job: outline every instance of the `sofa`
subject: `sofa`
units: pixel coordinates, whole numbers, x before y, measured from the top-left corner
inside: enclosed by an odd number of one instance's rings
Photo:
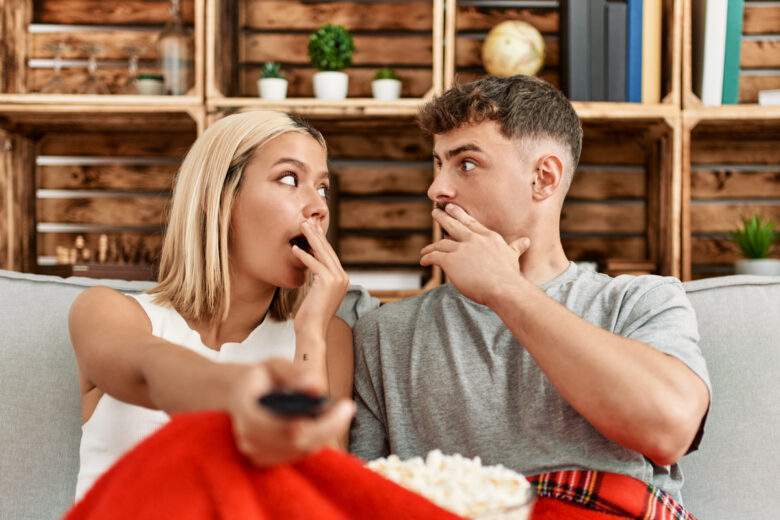
[[[702,519],[773,519],[780,516],[780,496],[775,481],[780,464],[780,449],[777,445],[780,417],[780,278],[735,276],[688,282],[685,287],[696,310],[701,334],[701,347],[707,359],[715,391],[701,448],[681,461],[686,480],[683,492],[686,505]],[[59,518],[72,502],[78,465],[80,412],[76,365],[67,334],[67,310],[78,293],[89,286],[103,284],[128,292],[144,290],[149,283],[45,276],[0,271],[0,462],[0,519],[17,520]]]

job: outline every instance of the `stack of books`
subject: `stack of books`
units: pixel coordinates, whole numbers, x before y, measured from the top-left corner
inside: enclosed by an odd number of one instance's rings
[[[744,12],[744,0],[693,0],[692,25],[693,90],[706,106],[718,106],[724,104],[735,104],[739,102],[739,87],[740,55],[742,39],[742,27]]]
[[[659,103],[661,98],[662,0],[561,0],[561,44],[562,86],[569,99],[576,101],[597,101]]]

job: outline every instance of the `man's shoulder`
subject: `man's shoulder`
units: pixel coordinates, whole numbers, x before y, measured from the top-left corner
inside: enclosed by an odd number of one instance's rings
[[[431,306],[452,295],[452,288],[448,285],[442,285],[429,290],[419,295],[387,303],[367,313],[359,319],[357,326],[374,326],[391,327],[406,326],[412,321],[431,316]]]
[[[650,274],[635,275],[623,274],[614,277],[607,274],[592,271],[590,272],[582,272],[573,282],[574,286],[590,287],[595,289],[599,292],[606,292],[619,296],[622,300],[640,298],[650,293],[657,292],[663,294],[670,295],[675,293],[684,294],[684,290],[681,281],[675,277]]]

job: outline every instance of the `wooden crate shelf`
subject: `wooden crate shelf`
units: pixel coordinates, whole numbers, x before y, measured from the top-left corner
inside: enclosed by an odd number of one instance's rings
[[[545,41],[545,65],[537,75],[556,86],[560,86],[560,2],[528,2],[529,6],[523,6],[521,2],[513,3],[492,2],[488,0],[446,0],[445,11],[445,59],[444,87],[448,88],[456,82],[468,82],[484,75],[480,54],[482,41],[493,26],[507,20],[517,20],[529,23],[538,29]],[[663,9],[662,20],[662,54],[661,105],[674,109],[679,109],[681,90],[679,71],[681,59],[679,50],[682,38],[682,9],[681,0],[662,0]],[[605,116],[618,121],[627,113],[630,119],[632,110],[642,111],[640,103],[623,103],[622,113]],[[585,112],[585,119],[591,114]]]
[[[3,144],[0,166],[0,185],[16,194],[11,203],[5,205],[0,247],[7,268],[36,272],[57,264],[57,247],[73,248],[77,236],[82,235],[93,258],[97,258],[99,235],[106,234],[109,240],[109,263],[140,267],[153,265],[158,257],[172,181],[180,163],[205,121],[205,109],[198,121],[188,111],[176,106],[107,111],[105,105],[87,106],[26,107],[19,105],[0,105],[0,134]]]
[[[742,218],[758,214],[780,223],[780,122],[780,118],[756,120],[720,118],[722,111],[718,110],[718,117],[713,119],[697,118],[685,125],[684,132],[686,158],[684,162],[683,195],[682,275],[684,279],[733,274],[733,263],[741,257],[738,247],[729,239],[730,232],[736,229]],[[775,251],[775,257],[780,257],[780,251]],[[735,107],[749,110],[753,107]]]
[[[717,113],[722,110],[733,118],[760,118],[761,111],[777,107],[759,107],[757,103],[759,90],[772,89],[780,89],[780,45],[776,36],[780,31],[780,3],[767,1],[745,2],[743,21],[743,36],[741,48],[740,65],[739,105],[727,105],[716,107],[706,107],[703,116],[722,117]],[[682,72],[683,106],[686,110],[703,108],[702,101],[693,91],[693,39],[692,0],[681,0],[683,4],[683,27]],[[742,112],[734,110],[737,106],[746,110]]]
[[[416,0],[376,2],[353,1],[207,0],[208,21],[207,42],[207,102],[211,110],[226,108],[275,108],[316,115],[409,115],[419,102],[441,91],[443,68],[443,0]],[[353,33],[356,48],[352,66],[346,70],[350,78],[348,98],[342,102],[324,102],[313,97],[312,76],[316,71],[309,63],[307,44],[309,35],[325,23],[341,24]],[[288,100],[283,103],[259,100],[256,84],[262,64],[268,61],[281,62],[288,78]],[[371,98],[370,83],[376,69],[392,65],[402,81],[402,99],[397,103],[381,103]]]
[[[62,77],[67,88],[77,91],[87,78],[87,45],[98,45],[98,78],[110,89],[111,95],[102,95],[106,103],[129,104],[144,104],[167,103],[148,96],[125,96],[121,94],[128,79],[128,48],[135,47],[139,53],[139,73],[160,72],[159,57],[155,43],[160,32],[170,17],[168,0],[17,0],[3,4],[3,22],[0,26],[5,45],[0,67],[0,93],[26,95],[20,102],[46,104],[60,96],[37,94],[54,74],[52,44],[63,43],[69,47],[63,55]],[[192,87],[185,96],[165,96],[169,103],[201,103],[204,95],[205,57],[205,5],[202,0],[182,0],[182,16],[192,35]],[[73,98],[76,103],[80,102],[80,94],[60,94]],[[4,97],[3,102],[14,102],[13,98]],[[126,101],[125,97],[138,99]]]

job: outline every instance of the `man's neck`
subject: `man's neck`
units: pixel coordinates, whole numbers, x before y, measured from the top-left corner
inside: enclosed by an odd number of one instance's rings
[[[540,286],[552,280],[563,272],[569,267],[570,263],[564,251],[559,238],[556,236],[547,239],[543,238],[531,238],[531,247],[520,258],[520,266],[521,272],[525,278],[536,286]]]

